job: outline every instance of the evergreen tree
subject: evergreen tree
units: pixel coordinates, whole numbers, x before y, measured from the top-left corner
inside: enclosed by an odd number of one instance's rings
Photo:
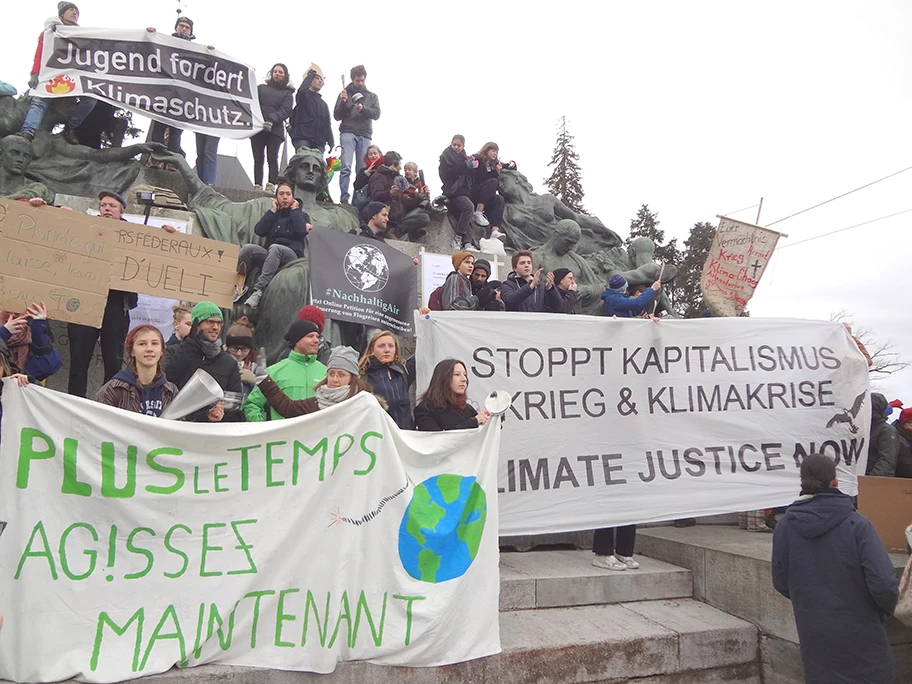
[[[678,275],[675,282],[677,293],[674,303],[676,312],[683,318],[697,318],[702,317],[705,307],[703,300],[701,286],[701,279],[702,271],[714,238],[716,228],[710,222],[697,222],[691,229],[688,237],[684,242],[685,249],[679,268]]]
[[[584,195],[581,182],[581,171],[579,165],[579,156],[573,143],[574,136],[570,135],[567,129],[566,117],[562,116],[559,121],[557,139],[553,154],[548,167],[554,167],[550,177],[544,181],[550,193],[556,196],[569,208],[578,213],[587,214],[582,203]]]

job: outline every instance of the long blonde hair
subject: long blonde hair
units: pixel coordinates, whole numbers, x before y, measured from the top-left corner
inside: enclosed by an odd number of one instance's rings
[[[379,339],[385,336],[389,336],[393,338],[396,346],[396,352],[392,363],[396,363],[405,364],[399,355],[400,346],[399,341],[395,334],[391,331],[387,330],[383,330],[374,334],[370,339],[365,352],[359,360],[359,375],[365,375],[371,359],[373,356],[373,350],[375,345]]]

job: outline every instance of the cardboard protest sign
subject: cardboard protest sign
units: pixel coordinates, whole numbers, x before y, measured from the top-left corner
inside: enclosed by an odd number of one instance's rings
[[[258,98],[256,74],[252,68],[216,50],[209,50],[203,45],[173,37],[165,33],[130,30],[57,26],[44,32],[39,84],[32,94],[44,98],[86,96],[101,100],[171,126],[217,137],[239,139],[250,137],[264,128]]]
[[[116,246],[110,288],[194,302],[206,300],[228,309],[233,305],[233,295],[239,249],[238,245],[182,233],[168,233],[159,227],[142,225],[122,220],[115,229]]]
[[[857,494],[857,476],[865,473],[871,416],[867,362],[841,324],[826,321],[738,318],[651,321],[547,314],[463,312],[441,312],[417,319],[417,393],[422,394],[437,361],[449,357],[464,361],[469,377],[469,400],[481,404],[489,392],[505,389],[513,400],[505,415],[500,465],[501,535],[520,535],[591,529],[788,505],[798,496],[800,460],[814,451],[835,458],[841,491]]]
[[[413,315],[417,300],[417,272],[412,258],[378,240],[370,239],[328,229],[315,228],[308,234],[308,248],[310,263],[310,286],[312,303],[324,310],[327,317],[334,320],[348,321],[391,330],[400,334],[413,335]]]
[[[149,417],[7,379],[2,388],[4,414],[0,432],[0,519],[9,523],[0,540],[0,609],[4,617],[0,646],[0,680],[53,682],[75,677],[88,682],[119,682],[182,667],[211,663],[326,673],[346,659],[414,667],[439,666],[500,652],[498,617],[499,574],[496,469],[501,430],[497,420],[480,429],[431,434],[400,430],[371,394],[365,393],[303,418],[231,426],[185,423]]]
[[[720,216],[720,221],[702,272],[701,285],[704,302],[713,316],[724,317],[741,315],[752,296],[769,262],[781,234],[772,230]]]
[[[114,249],[112,221],[73,213],[50,207],[33,208],[27,203],[0,199],[0,309],[23,313],[31,302],[45,301],[50,319],[100,327],[106,305]]]

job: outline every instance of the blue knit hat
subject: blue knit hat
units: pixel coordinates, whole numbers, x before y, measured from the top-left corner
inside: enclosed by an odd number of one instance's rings
[[[614,274],[609,280],[608,285],[611,290],[620,291],[622,292],[628,289],[628,282],[623,276],[619,274]]]

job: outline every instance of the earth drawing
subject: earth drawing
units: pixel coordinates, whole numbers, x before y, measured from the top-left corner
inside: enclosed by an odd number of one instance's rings
[[[430,478],[414,487],[412,498],[405,512],[400,527],[398,544],[400,560],[411,577],[429,583],[439,583],[460,577],[469,569],[478,552],[486,520],[486,494],[475,478],[449,474],[441,474]]]
[[[389,279],[389,269],[387,261],[383,253],[376,247],[364,244],[358,244],[347,251],[344,260],[344,271],[349,282],[355,287],[362,291],[369,292],[376,292],[381,290],[386,286]]]

